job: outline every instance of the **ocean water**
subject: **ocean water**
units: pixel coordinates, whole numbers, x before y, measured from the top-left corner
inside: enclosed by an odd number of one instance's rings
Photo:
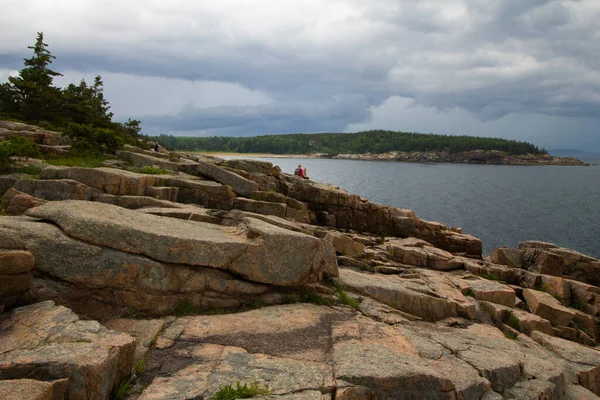
[[[313,180],[335,184],[351,193],[361,195],[373,202],[411,209],[421,218],[463,228],[463,232],[474,235],[483,241],[484,254],[488,254],[493,248],[504,246],[514,247],[520,242],[526,240],[539,240],[551,242],[600,258],[600,167],[556,166],[511,166],[456,164],[423,164],[377,161],[284,158],[261,158],[281,167],[284,172],[292,173],[299,163],[306,167],[309,177]],[[600,159],[585,159],[586,162],[600,164]]]

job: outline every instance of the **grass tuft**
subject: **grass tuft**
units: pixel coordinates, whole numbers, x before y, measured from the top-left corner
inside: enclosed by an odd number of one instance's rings
[[[239,381],[238,383],[237,381],[235,389],[231,384],[220,387],[220,388],[210,400],[233,400],[238,399],[251,398],[256,396],[269,395],[273,393],[273,389],[266,385],[262,388],[260,384],[253,382],[253,383],[241,385]]]
[[[157,166],[145,166],[145,167],[137,169],[134,171],[142,174],[161,175],[174,175],[174,172],[165,169]]]
[[[331,306],[337,304],[336,300],[329,298],[322,297],[316,294],[312,293],[303,293],[300,298],[300,302],[306,303],[310,303],[318,305],[322,305]]]
[[[512,313],[510,313],[507,320],[506,324],[514,329],[519,330],[520,324],[520,323],[517,317]]]
[[[139,375],[144,373],[147,369],[147,361],[145,357],[138,360],[134,363],[134,371]]]
[[[472,288],[468,288],[465,294],[467,296],[473,297],[474,298],[476,297],[476,293],[475,292]]]
[[[176,305],[174,309],[174,315],[179,316],[179,317],[191,315],[198,314],[198,310],[196,306],[190,300],[186,299],[187,300],[183,300]]]
[[[106,161],[104,157],[100,155],[92,155],[88,156],[67,156],[49,157],[45,160],[48,164],[56,166],[83,167],[90,168],[94,168],[101,167],[103,162]]]
[[[117,386],[113,392],[113,399],[116,400],[123,400],[126,396],[131,388],[132,379],[133,378],[129,377],[124,380]]]
[[[495,274],[489,274],[485,272],[482,272],[480,276],[481,277],[488,280],[496,281],[500,281],[499,277]]]
[[[336,284],[335,287],[338,293],[339,298],[340,302],[341,303],[350,307],[358,311],[360,309],[360,305],[361,301],[355,299],[347,295],[347,294],[340,284]]]

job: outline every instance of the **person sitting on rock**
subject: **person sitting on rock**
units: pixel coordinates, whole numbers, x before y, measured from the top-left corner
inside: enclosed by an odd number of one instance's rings
[[[306,168],[303,168],[300,163],[293,174],[295,175],[305,179],[309,179],[306,175]]]
[[[154,150],[155,152],[159,152],[159,144],[160,143],[156,142],[154,144]]]

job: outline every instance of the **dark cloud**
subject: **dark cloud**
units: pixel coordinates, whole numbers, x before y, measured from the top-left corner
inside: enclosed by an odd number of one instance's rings
[[[414,103],[433,110],[464,109],[481,121],[492,121],[508,115],[547,115],[596,121],[600,116],[600,53],[598,49],[600,3],[595,0],[533,0],[529,1],[463,0],[379,0],[368,3],[361,0],[310,0],[300,3],[258,0],[251,5],[242,1],[203,3],[181,0],[169,4],[131,0],[126,3],[110,0],[100,4],[61,0],[61,8],[44,7],[45,14],[32,4],[25,13],[24,5],[14,1],[0,17],[0,69],[18,69],[37,30],[44,30],[56,59],[56,70],[126,74],[134,80],[141,76],[174,79],[194,85],[198,80],[231,83],[269,98],[269,102],[242,105],[220,104],[180,106],[178,111],[161,112],[151,107],[152,98],[140,98],[134,112],[147,128],[176,132],[209,130],[229,134],[244,134],[343,129],[358,122],[369,121],[370,111],[395,96],[412,99]],[[131,100],[136,94],[127,92],[128,82],[121,82],[121,86],[110,90]],[[127,114],[125,103],[116,113]],[[139,111],[147,103],[149,112]]]

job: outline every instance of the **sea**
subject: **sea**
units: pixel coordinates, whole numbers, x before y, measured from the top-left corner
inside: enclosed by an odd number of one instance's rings
[[[484,255],[489,254],[494,248],[503,246],[514,247],[524,240],[537,240],[549,242],[600,258],[600,166],[521,166],[435,163],[412,163],[381,161],[341,160],[310,158],[257,158],[280,166],[284,172],[293,173],[298,164],[305,166],[311,180],[334,184],[351,193],[366,197],[372,202],[414,210],[418,217],[456,227],[482,240]],[[600,159],[581,159],[589,164],[600,164]],[[228,158],[249,158],[242,156],[229,156]]]

